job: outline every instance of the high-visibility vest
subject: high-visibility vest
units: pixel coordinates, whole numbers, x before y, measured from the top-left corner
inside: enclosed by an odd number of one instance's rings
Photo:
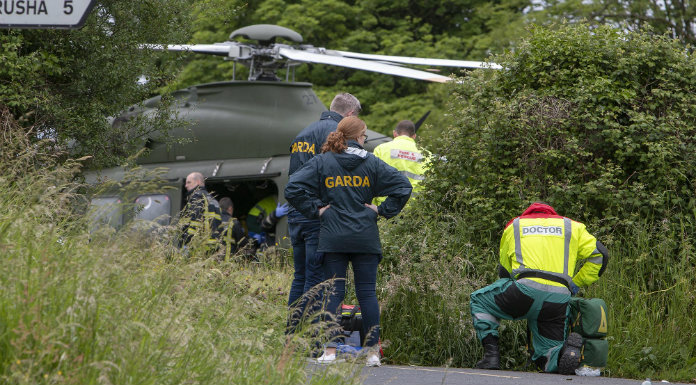
[[[256,233],[260,233],[264,231],[261,226],[261,224],[264,218],[276,209],[277,203],[276,197],[273,195],[269,195],[255,204],[249,211],[247,215],[247,227],[248,231]]]
[[[529,217],[522,216],[514,219],[505,229],[500,244],[500,264],[516,279],[526,279],[525,284],[538,285],[542,287],[558,287],[552,290],[561,292],[570,285],[571,279],[577,286],[587,286],[597,280],[606,261],[602,250],[603,246],[586,229],[584,224],[556,215],[536,215]],[[575,275],[576,264],[581,258],[586,260],[580,271]],[[541,278],[539,275],[545,276],[550,279]]]
[[[413,194],[420,190],[420,182],[424,180],[425,166],[425,157],[417,147],[414,139],[405,135],[395,137],[393,141],[381,144],[374,149],[373,154],[377,157],[398,170],[408,178],[413,188]],[[382,203],[386,198],[384,197],[373,198],[373,204],[378,205]]]

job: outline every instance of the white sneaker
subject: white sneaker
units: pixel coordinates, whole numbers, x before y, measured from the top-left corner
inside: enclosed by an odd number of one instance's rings
[[[336,354],[327,354],[324,352],[321,356],[316,359],[317,364],[331,364],[339,362],[345,362],[345,360],[343,359],[337,359]]]
[[[366,366],[369,367],[377,367],[381,366],[380,358],[378,354],[369,354],[366,361]]]

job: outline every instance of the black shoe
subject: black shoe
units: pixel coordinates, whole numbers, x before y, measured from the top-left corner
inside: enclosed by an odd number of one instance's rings
[[[575,374],[575,369],[579,368],[581,357],[581,351],[583,344],[583,337],[579,334],[574,332],[569,334],[561,350],[558,362],[558,374],[568,375]]]
[[[500,369],[500,356],[499,349],[497,344],[484,344],[484,356],[475,366],[476,369],[485,369],[496,370]]]

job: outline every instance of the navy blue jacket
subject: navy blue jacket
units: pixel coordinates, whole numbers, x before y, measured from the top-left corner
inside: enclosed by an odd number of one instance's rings
[[[320,120],[309,125],[298,134],[291,145],[291,151],[289,171],[289,175],[291,175],[300,168],[303,164],[316,155],[321,153],[321,148],[330,133],[336,131],[337,125],[344,117],[338,113],[333,111],[324,111],[321,115]]]
[[[377,224],[378,214],[363,204],[370,203],[374,197],[383,196],[388,197],[378,208],[379,215],[389,218],[398,214],[409,199],[412,188],[409,180],[397,170],[365,150],[356,141],[349,141],[347,150],[339,154],[329,152],[318,155],[310,160],[301,168],[291,175],[285,190],[285,198],[308,219],[320,218],[320,232],[318,252],[332,252],[381,254],[381,246]],[[328,204],[332,205],[319,218],[319,208]]]

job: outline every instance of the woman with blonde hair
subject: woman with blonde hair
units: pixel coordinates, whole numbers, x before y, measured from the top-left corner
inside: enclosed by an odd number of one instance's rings
[[[335,279],[333,289],[327,301],[327,311],[336,316],[345,295],[345,280],[348,263],[352,264],[357,299],[361,308],[365,345],[368,349],[367,366],[380,366],[380,356],[376,345],[379,339],[379,307],[376,295],[376,284],[377,268],[382,253],[377,224],[378,215],[390,218],[398,214],[409,199],[412,188],[408,179],[395,169],[362,148],[367,137],[365,123],[357,117],[351,116],[341,120],[336,131],[330,134],[322,148],[322,154],[313,158],[292,174],[285,189],[285,198],[307,218],[320,218],[320,234],[317,252],[324,254],[322,265],[327,279]],[[320,363],[330,363],[336,361],[336,327],[332,327],[334,331],[323,355],[316,360]],[[371,205],[372,198],[386,195],[386,200],[379,206]]]

